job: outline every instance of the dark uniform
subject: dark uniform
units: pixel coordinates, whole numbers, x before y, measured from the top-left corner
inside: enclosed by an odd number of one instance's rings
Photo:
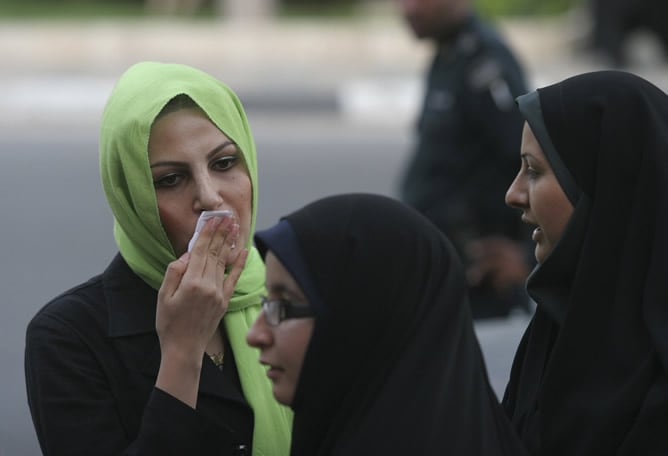
[[[490,235],[500,235],[525,242],[529,239],[529,234],[517,211],[506,206],[504,200],[506,191],[519,170],[521,135],[523,122],[514,101],[515,97],[527,92],[521,68],[513,55],[494,30],[484,24],[475,16],[471,16],[449,41],[439,46],[428,74],[425,100],[417,127],[417,143],[412,161],[402,183],[402,196],[404,201],[420,210],[450,237],[464,260],[464,246],[467,241]],[[527,298],[522,289],[502,298],[495,296],[491,290],[484,286],[470,291],[474,314],[476,318],[505,315],[516,305],[526,306]]]

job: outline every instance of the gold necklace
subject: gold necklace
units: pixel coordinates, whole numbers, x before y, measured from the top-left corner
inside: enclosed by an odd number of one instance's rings
[[[223,369],[224,359],[224,351],[220,351],[220,352],[213,354],[208,354],[209,357],[214,364],[221,370]]]
[[[213,353],[207,353],[209,357],[216,367],[221,370],[223,369],[225,349],[225,341],[223,336],[222,338],[222,329],[221,327],[220,340],[220,351]]]

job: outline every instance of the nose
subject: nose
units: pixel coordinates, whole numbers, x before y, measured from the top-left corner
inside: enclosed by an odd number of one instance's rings
[[[252,347],[262,349],[271,346],[273,343],[273,335],[271,327],[267,324],[263,310],[261,311],[249,330],[246,336],[247,344]]]
[[[221,207],[224,200],[214,181],[208,176],[197,179],[196,184],[195,209],[199,211],[208,210],[215,210]]]
[[[520,171],[511,184],[506,193],[505,198],[505,203],[509,206],[514,208],[521,209],[528,207],[528,195],[524,187],[522,180],[521,171]]]

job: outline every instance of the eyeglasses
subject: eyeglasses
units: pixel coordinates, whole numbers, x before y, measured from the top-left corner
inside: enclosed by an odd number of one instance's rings
[[[308,305],[299,303],[295,303],[284,299],[269,300],[266,296],[262,296],[261,299],[263,312],[264,312],[267,323],[271,326],[275,326],[282,322],[285,319],[314,317],[314,314]]]

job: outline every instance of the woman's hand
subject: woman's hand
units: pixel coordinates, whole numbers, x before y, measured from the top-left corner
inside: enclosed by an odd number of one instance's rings
[[[161,364],[156,386],[195,408],[202,360],[206,345],[215,333],[226,311],[235,286],[242,272],[248,251],[236,248],[239,226],[231,217],[209,219],[190,252],[169,264],[158,297],[156,324],[161,350]],[[225,275],[226,268],[230,272]]]
[[[471,242],[466,247],[467,257],[471,263],[466,272],[469,285],[477,286],[484,282],[488,282],[499,295],[506,293],[513,287],[522,285],[528,276],[529,268],[526,258],[526,254],[521,243],[499,236],[481,238]]]

